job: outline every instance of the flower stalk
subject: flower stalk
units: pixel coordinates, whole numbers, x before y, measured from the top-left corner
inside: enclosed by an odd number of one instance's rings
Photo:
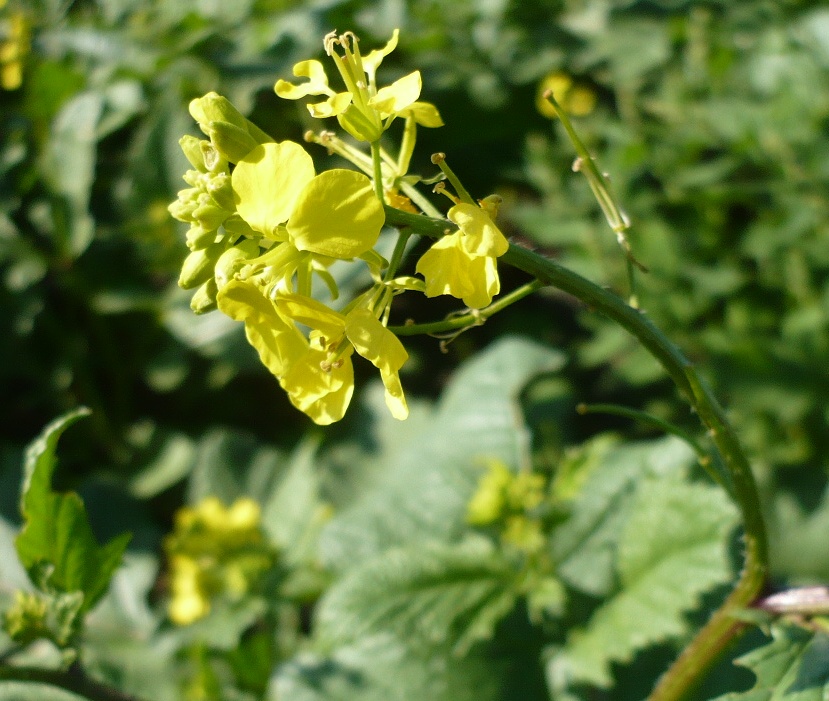
[[[710,438],[715,456],[726,468],[733,488],[733,497],[741,513],[744,530],[744,566],[735,588],[658,682],[648,701],[678,701],[688,695],[730,644],[747,626],[733,615],[751,604],[762,591],[768,572],[768,547],[758,491],[750,466],[737,437],[722,408],[699,376],[694,366],[669,339],[662,334],[642,312],[626,303],[615,294],[551,260],[512,243],[500,260],[532,276],[539,284],[554,287],[571,295],[591,309],[604,314],[634,336],[661,365],[698,415]],[[442,237],[448,227],[446,221],[427,218],[386,207],[386,223],[411,228],[415,233],[432,238]],[[396,332],[403,333],[405,326]]]

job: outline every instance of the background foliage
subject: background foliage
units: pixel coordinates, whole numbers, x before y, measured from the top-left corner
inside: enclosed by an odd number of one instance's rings
[[[301,106],[277,100],[271,86],[298,60],[319,54],[326,31],[351,28],[371,47],[401,27],[401,47],[383,65],[394,76],[419,68],[424,74],[424,97],[438,106],[448,126],[422,134],[416,171],[432,176],[429,153],[442,150],[473,195],[502,194],[504,231],[625,294],[625,265],[584,181],[571,174],[572,151],[561,133],[536,108],[537,85],[548,74],[562,72],[596,96],[596,107],[576,124],[628,210],[634,252],[652,271],[638,278],[642,309],[699,365],[732,416],[760,480],[771,532],[774,585],[807,584],[829,579],[827,460],[829,205],[829,10],[820,2],[633,0],[529,2],[455,0],[167,2],[163,0],[7,1],[0,13],[4,43],[0,123],[0,419],[0,575],[4,602],[27,580],[12,554],[24,447],[56,416],[83,404],[93,411],[61,438],[56,486],[80,491],[99,542],[132,530],[125,566],[87,626],[86,664],[99,676],[148,698],[423,699],[530,699],[606,693],[622,699],[642,697],[734,572],[733,511],[694,469],[691,451],[626,420],[575,414],[578,402],[616,402],[697,428],[656,366],[624,332],[554,292],[542,293],[456,339],[443,355],[432,338],[411,339],[404,381],[414,409],[405,425],[385,418],[372,384],[361,390],[359,407],[339,426],[321,433],[291,408],[236,326],[219,315],[194,317],[175,282],[185,250],[183,233],[167,212],[186,166],[176,141],[194,130],[186,104],[211,89],[225,95],[273,137],[297,139],[311,125]],[[208,496],[256,498],[281,564],[268,590],[183,629],[164,622],[167,582],[160,544],[177,508]],[[543,512],[526,512],[544,538],[543,557],[504,536],[504,523],[474,528],[466,520],[466,506],[493,460],[546,477]],[[788,640],[800,641],[787,670],[805,669],[826,685],[826,636],[783,628],[764,656],[755,650],[744,662],[755,670]],[[725,663],[699,693],[704,697],[751,688],[752,676]],[[406,300],[399,315],[426,322],[452,309]],[[774,686],[785,676],[763,671],[757,683]]]

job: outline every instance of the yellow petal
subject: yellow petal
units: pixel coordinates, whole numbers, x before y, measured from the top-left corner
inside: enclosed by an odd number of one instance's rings
[[[346,327],[346,317],[332,310],[325,305],[311,298],[291,293],[280,293],[277,297],[276,304],[281,313],[299,323],[322,332],[328,342],[335,342],[344,335]]]
[[[380,373],[385,389],[385,401],[388,408],[393,417],[398,420],[405,420],[409,413],[407,404],[401,383],[398,374],[386,372],[381,369]]]
[[[341,259],[350,259],[370,250],[375,244],[385,220],[383,206],[375,193],[368,177],[355,171],[333,168],[318,175],[303,189],[296,203],[296,207],[287,224],[290,239],[297,249]]]
[[[311,348],[302,359],[293,365],[290,370],[282,379],[280,383],[287,393],[292,404],[319,425],[328,425],[342,419],[349,405],[354,390],[353,367],[349,357],[342,358],[342,364],[328,371],[323,370],[321,364],[328,358],[325,352]]]
[[[409,356],[400,340],[379,321],[369,309],[361,308],[349,313],[346,317],[345,334],[354,347],[358,354],[370,361],[378,368],[390,372],[398,372]]]
[[[279,314],[271,301],[265,297],[253,283],[245,281],[230,280],[217,295],[218,308],[232,319],[244,322],[247,339],[257,351],[262,362],[275,376],[280,377],[298,360],[306,354],[308,346],[307,341],[295,327],[284,320]]]
[[[362,61],[363,67],[371,82],[375,80],[376,71],[385,56],[392,52],[397,47],[399,35],[399,29],[395,28],[391,38],[383,48],[371,51],[366,56],[362,57]]]
[[[414,117],[416,123],[427,128],[435,128],[443,126],[444,124],[439,112],[433,104],[426,102],[416,101],[405,109],[401,111],[401,116],[406,116],[410,115]]]
[[[320,103],[308,104],[307,108],[312,116],[316,118],[326,118],[338,115],[346,111],[352,101],[352,95],[349,91],[333,95],[326,100]]]
[[[414,103],[420,94],[422,84],[420,72],[414,71],[391,84],[378,90],[377,94],[369,100],[369,105],[379,112],[384,119],[392,115],[397,114]]]
[[[310,80],[297,85],[281,79],[277,81],[274,87],[276,94],[280,97],[286,99],[298,99],[310,95],[328,94],[332,91],[328,86],[327,76],[321,63],[316,60],[307,60],[294,64],[293,73],[295,77],[306,77]]]
[[[490,256],[497,257],[503,255],[510,248],[507,240],[494,223],[487,211],[477,206],[466,203],[459,203],[451,208],[446,216],[459,227],[464,235],[463,242],[464,247],[473,256]]]
[[[497,269],[497,259],[487,256],[471,258],[469,272],[474,284],[474,288],[472,292],[462,297],[464,304],[473,309],[481,309],[489,305],[492,301],[493,296],[497,295],[500,290],[500,282]]]
[[[457,232],[440,238],[419,260],[416,267],[416,271],[424,276],[426,283],[426,297],[433,297],[447,294],[460,298],[470,294],[474,291],[474,286],[468,272],[471,258],[461,244],[461,233]]]
[[[237,210],[240,216],[254,229],[268,236],[274,237],[276,228],[290,217],[301,192],[314,177],[313,160],[299,144],[289,141],[270,143],[257,146],[238,162],[231,179]]]

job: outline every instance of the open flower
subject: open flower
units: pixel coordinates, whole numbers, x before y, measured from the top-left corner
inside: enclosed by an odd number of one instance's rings
[[[339,364],[327,363],[328,353],[310,343],[290,320],[283,318],[272,301],[251,281],[231,280],[218,292],[217,299],[219,309],[233,320],[244,322],[247,340],[257,351],[261,361],[279,381],[294,406],[320,425],[327,425],[342,419],[349,405],[354,385],[351,361],[346,355]]]
[[[339,313],[312,299],[295,294],[281,293],[277,297],[276,306],[283,315],[314,330],[312,341],[316,346],[328,353],[327,364],[332,368],[354,351],[368,360],[378,368],[385,388],[386,403],[393,416],[400,421],[408,417],[408,409],[398,372],[408,358],[408,354],[399,339],[380,322],[370,308],[359,305],[345,314]]]
[[[216,497],[208,497],[194,507],[184,507],[176,513],[174,532],[166,538],[164,545],[170,564],[171,597],[168,612],[172,621],[182,626],[208,615],[213,598],[221,596],[237,599],[251,591],[274,561],[274,552],[266,541],[261,526],[260,506],[250,498],[239,498],[228,508]]]
[[[312,159],[300,145],[291,141],[258,145],[239,161],[231,176],[237,212],[254,230],[273,240],[289,242],[298,250],[341,259],[353,258],[371,249],[376,242],[385,220],[383,208],[367,176],[352,170],[334,169],[315,175]]]
[[[308,105],[310,115],[320,118],[336,116],[342,127],[357,140],[376,142],[397,116],[412,116],[418,124],[429,127],[441,126],[442,122],[435,106],[418,101],[422,85],[420,71],[415,71],[378,90],[376,83],[376,72],[383,59],[397,47],[399,30],[395,29],[391,38],[384,47],[362,56],[356,36],[349,32],[339,35],[334,32],[325,37],[325,52],[333,59],[346,87],[344,92],[336,92],[331,88],[323,66],[318,60],[308,60],[297,63],[293,69],[294,76],[308,79],[297,84],[279,79],[274,86],[277,95],[286,99],[298,99],[311,95],[325,96],[326,100]],[[335,49],[340,46],[341,54]]]
[[[416,269],[426,279],[426,296],[431,297],[448,294],[460,299],[470,308],[479,309],[489,305],[494,297],[500,290],[500,282],[497,270],[497,258],[505,253],[509,247],[507,240],[496,226],[487,210],[468,203],[460,202],[451,208],[446,216],[458,226],[459,230],[438,240],[419,260]]]

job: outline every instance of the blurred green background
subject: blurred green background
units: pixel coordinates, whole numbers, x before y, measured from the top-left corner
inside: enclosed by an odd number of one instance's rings
[[[274,137],[297,139],[312,125],[304,106],[276,99],[272,84],[299,60],[321,56],[324,33],[354,30],[367,48],[384,44],[394,27],[401,27],[400,47],[383,63],[384,83],[416,68],[423,72],[423,98],[438,106],[447,126],[422,132],[413,171],[431,176],[430,153],[441,150],[473,195],[502,194],[504,233],[626,295],[625,262],[583,179],[570,170],[574,152],[558,126],[537,111],[539,85],[551,76],[571,80],[575,123],[630,216],[632,250],[651,270],[638,278],[641,307],[698,365],[729,411],[760,479],[773,534],[775,578],[796,582],[829,578],[827,476],[829,406],[829,9],[824,2],[761,0],[750,2],[662,0],[321,0],[295,3],[288,0],[5,0],[0,11],[0,424],[0,510],[13,523],[21,449],[54,416],[83,403],[95,413],[63,438],[61,480],[85,490],[101,531],[136,530],[135,547],[154,552],[175,508],[194,493],[185,478],[208,459],[244,465],[262,450],[289,450],[309,431],[333,451],[369,440],[360,395],[344,423],[321,434],[286,399],[233,322],[216,314],[196,318],[175,282],[186,250],[182,226],[166,213],[187,167],[177,139],[197,129],[186,111],[189,100],[215,89]],[[435,399],[458,364],[507,333],[524,335],[564,351],[567,363],[549,388],[550,403],[527,414],[531,427],[558,452],[608,428],[635,439],[654,435],[624,419],[575,416],[577,402],[616,402],[695,429],[695,421],[656,365],[624,332],[552,290],[536,296],[458,338],[442,355],[435,338],[411,339],[403,383],[413,401]],[[412,297],[400,301],[398,318],[437,319],[456,306]],[[522,279],[504,271],[506,288]]]

